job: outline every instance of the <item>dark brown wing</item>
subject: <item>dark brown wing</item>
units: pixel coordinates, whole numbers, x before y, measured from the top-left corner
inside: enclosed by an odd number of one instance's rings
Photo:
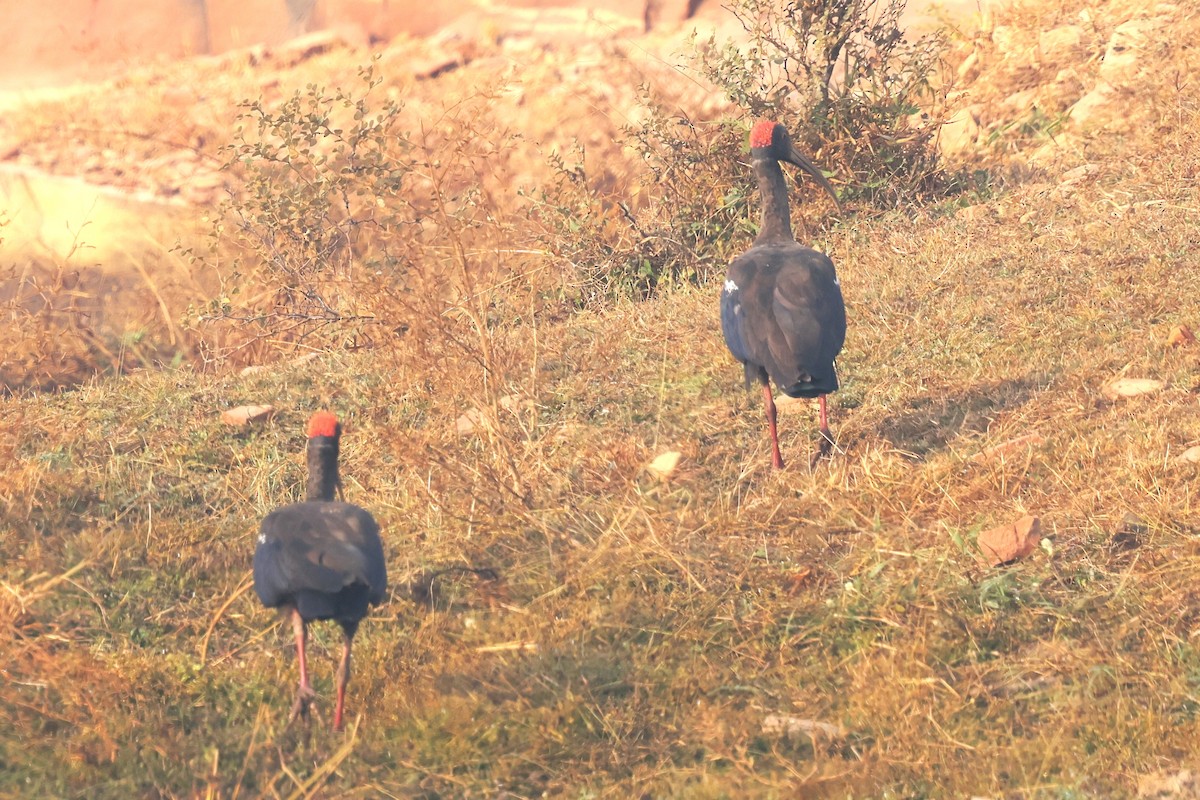
[[[254,584],[256,592],[264,604],[271,607],[291,602],[298,592],[306,591],[333,594],[358,582],[367,588],[370,602],[377,603],[382,600],[387,586],[386,567],[378,525],[369,512],[355,505],[338,502],[307,502],[286,506],[271,513],[263,521],[254,558]]]
[[[782,390],[795,396],[810,396],[835,391],[837,384],[834,361],[844,342],[846,326],[844,305],[834,266],[829,258],[820,252],[791,243],[756,246],[731,263],[722,298],[722,323],[727,344],[734,355],[746,364],[748,381],[753,369],[764,369]]]
[[[836,391],[838,387],[834,363],[843,346],[846,332],[845,307],[833,262],[822,253],[805,247],[788,255],[777,274],[773,299],[773,313],[775,328],[770,347],[774,365],[768,365],[768,371],[783,391],[791,396],[811,396]]]

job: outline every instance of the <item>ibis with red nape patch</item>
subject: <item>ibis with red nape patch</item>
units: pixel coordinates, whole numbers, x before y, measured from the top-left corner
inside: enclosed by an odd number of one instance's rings
[[[342,731],[346,687],[349,681],[353,638],[369,607],[383,602],[387,586],[386,565],[377,522],[369,512],[356,505],[334,500],[335,492],[341,489],[338,466],[341,425],[331,412],[318,412],[309,419],[307,431],[308,501],[277,508],[263,520],[253,561],[254,589],[264,606],[281,609],[292,623],[298,656],[299,686],[290,719],[306,715],[315,696],[309,678],[307,664],[307,624],[315,620],[334,620],[341,626],[343,635],[342,657],[337,673],[337,693],[333,730]]]
[[[818,398],[821,441],[812,465],[829,453],[834,443],[827,422],[826,394],[836,391],[839,385],[834,363],[844,344],[846,329],[845,305],[833,262],[825,254],[797,243],[792,233],[787,188],[780,162],[784,160],[812,175],[842,209],[836,193],[821,171],[796,149],[787,130],[776,122],[761,120],[753,126],[750,137],[752,165],[758,184],[762,207],[760,231],[752,247],[730,263],[721,298],[720,313],[725,342],[733,355],[744,364],[746,387],[761,383],[773,454],[773,467],[784,468],[777,435],[777,412],[769,382],[773,381],[788,397]]]

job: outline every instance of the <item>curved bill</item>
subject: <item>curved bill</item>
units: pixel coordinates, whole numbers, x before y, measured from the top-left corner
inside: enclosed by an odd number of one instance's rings
[[[832,198],[840,213],[844,211],[833,187],[821,171],[807,158],[798,151],[793,144],[789,143],[788,153],[786,159],[790,163],[803,170],[816,179]]]

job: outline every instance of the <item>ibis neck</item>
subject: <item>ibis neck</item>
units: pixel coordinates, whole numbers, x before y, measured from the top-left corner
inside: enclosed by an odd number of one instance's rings
[[[307,447],[307,458],[308,474],[307,497],[308,501],[334,501],[336,488],[339,484],[338,463],[339,442],[336,437],[317,436],[309,439]]]
[[[772,158],[754,158],[753,168],[757,178],[762,206],[760,231],[754,244],[794,241],[791,225],[786,182],[779,162]]]

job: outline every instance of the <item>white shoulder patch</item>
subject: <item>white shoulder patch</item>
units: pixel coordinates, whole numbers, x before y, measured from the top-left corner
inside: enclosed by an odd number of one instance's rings
[[[265,533],[260,533],[257,539],[257,543],[261,545],[267,542],[267,538]]]
[[[730,294],[738,290],[739,288],[735,282],[731,279],[726,279],[724,286],[724,290],[726,294]]]

